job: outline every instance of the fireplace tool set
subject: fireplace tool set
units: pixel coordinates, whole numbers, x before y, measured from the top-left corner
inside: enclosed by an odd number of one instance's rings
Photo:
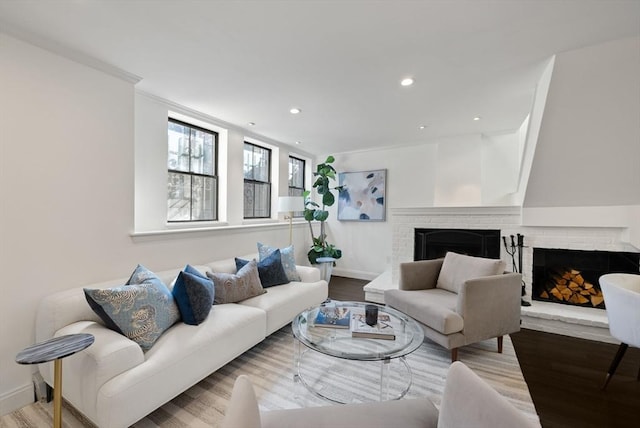
[[[507,254],[511,257],[512,265],[512,271],[518,273],[522,273],[522,253],[524,236],[518,233],[514,238],[514,235],[510,235],[510,244],[508,244],[506,236],[502,236],[503,243]],[[526,296],[525,285],[524,280],[521,280],[521,296]],[[521,298],[521,306],[529,306],[532,304]],[[516,256],[517,258],[517,265],[516,262]]]

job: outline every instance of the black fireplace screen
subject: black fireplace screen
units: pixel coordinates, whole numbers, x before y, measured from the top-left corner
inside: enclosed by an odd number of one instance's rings
[[[420,229],[416,228],[414,236],[414,260],[426,260],[444,257],[447,251],[473,256],[491,258],[496,259],[500,259],[500,230],[462,229]]]

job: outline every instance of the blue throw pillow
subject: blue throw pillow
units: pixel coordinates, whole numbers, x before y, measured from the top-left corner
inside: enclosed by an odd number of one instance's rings
[[[163,282],[152,272],[143,266],[138,265],[125,286],[103,289],[84,289],[85,297],[91,308],[103,321],[107,327],[125,336],[139,344],[144,351],[149,350],[163,332],[180,319],[180,313],[172,294]]]
[[[145,351],[151,348],[164,331],[174,324],[179,317],[178,309],[170,293],[168,299],[166,287],[162,288],[153,283],[144,283],[104,289],[84,289],[85,296],[90,306],[109,328],[124,335],[137,343]]]
[[[183,271],[179,273],[172,291],[172,293],[177,303],[183,322],[190,325],[197,325],[203,322],[208,316],[214,301],[214,286],[212,280],[203,275],[188,264]]]
[[[280,249],[281,257],[281,262],[289,281],[302,281],[296,267],[294,247],[291,244],[290,246]],[[257,244],[259,256],[259,260],[261,261],[265,259],[275,251],[278,249],[258,242]]]
[[[280,251],[276,250],[266,258],[257,263],[259,277],[263,288],[289,283],[289,281],[282,265]],[[235,258],[236,268],[238,271],[250,261],[237,258]]]

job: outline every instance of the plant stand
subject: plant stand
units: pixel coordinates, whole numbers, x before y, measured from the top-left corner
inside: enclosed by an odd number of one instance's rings
[[[317,263],[321,273],[321,279],[325,280],[329,284],[332,273],[334,263],[336,259],[332,257],[321,257],[316,259]]]

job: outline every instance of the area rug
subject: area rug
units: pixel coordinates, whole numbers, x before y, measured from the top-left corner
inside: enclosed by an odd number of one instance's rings
[[[294,345],[290,327],[286,327],[271,335],[265,340],[135,424],[135,428],[170,427],[180,428],[219,427],[222,421],[236,377],[241,374],[248,375],[254,385],[261,409],[267,410],[330,405],[328,401],[319,398],[310,392],[302,385],[293,381],[293,367]],[[496,352],[496,339],[490,340],[461,348],[459,352],[459,359],[493,387],[533,421],[540,424],[528,389],[523,377],[511,340],[506,335],[502,355]],[[450,362],[450,352],[427,340],[406,359],[412,373],[412,385],[404,398],[428,397],[439,407]],[[355,402],[379,398],[380,363],[351,364],[344,374],[347,378],[341,381],[340,386],[345,395],[339,398]],[[38,402],[0,418],[0,427],[7,428],[51,426],[52,416],[52,404]],[[63,409],[63,421],[65,426],[71,428],[92,426],[66,404]],[[307,366],[321,372],[325,370],[321,363],[306,361]]]

